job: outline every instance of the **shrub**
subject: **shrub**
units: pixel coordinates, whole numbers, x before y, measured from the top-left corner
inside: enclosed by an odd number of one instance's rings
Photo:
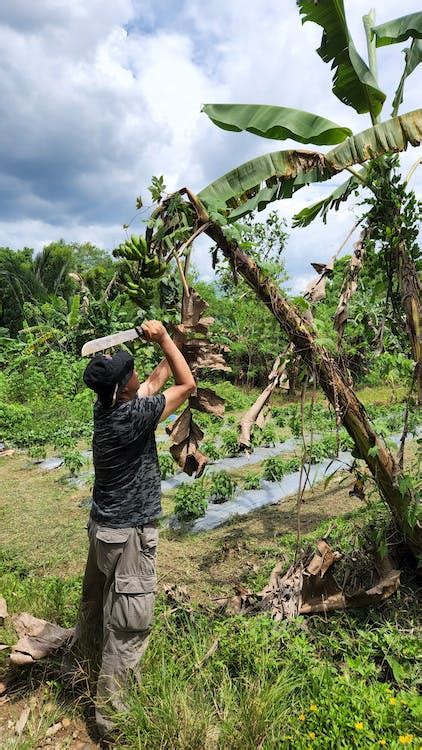
[[[308,445],[306,453],[306,461],[312,463],[316,463],[324,459],[335,457],[337,453],[337,440],[335,432],[334,434],[327,435],[312,445],[312,449]],[[339,450],[351,450],[354,444],[351,438],[346,432],[342,430],[339,436]]]
[[[15,445],[22,446],[28,445],[26,438],[31,425],[31,412],[29,408],[20,404],[0,402],[0,433],[2,439],[11,440]]]
[[[228,429],[221,433],[221,438],[224,451],[225,455],[234,456],[238,451],[238,436],[237,431],[232,429]]]
[[[266,480],[275,481],[279,481],[287,474],[296,471],[300,468],[301,462],[298,458],[293,458],[287,459],[280,456],[273,456],[265,460],[263,464],[263,476]]]
[[[209,461],[215,461],[222,457],[223,453],[222,451],[216,444],[213,440],[209,439],[202,443],[201,447],[206,456],[211,460]]]
[[[216,434],[219,430],[221,426],[222,422],[222,418],[218,417],[214,415],[195,411],[195,422],[200,426],[202,430],[208,434],[212,435]]]
[[[267,447],[274,446],[276,442],[277,434],[276,427],[274,423],[269,422],[261,429],[254,428],[252,435],[252,444],[254,445]]]
[[[63,453],[64,465],[69,471],[72,477],[77,475],[84,464],[84,460],[79,451],[73,448],[67,448]]]
[[[212,502],[217,503],[223,503],[233,498],[237,487],[237,482],[227,471],[220,471],[212,474],[210,479],[209,488],[209,497]]]
[[[45,445],[41,445],[36,443],[32,444],[27,451],[30,458],[36,460],[41,459],[45,459],[47,453]]]
[[[179,521],[189,521],[204,516],[208,503],[203,481],[197,480],[191,484],[183,483],[178,487],[174,496],[175,503],[174,510],[175,514]]]
[[[164,481],[167,477],[175,475],[176,470],[176,465],[170,453],[163,453],[158,454],[159,464],[161,477]]]
[[[287,408],[277,407],[273,407],[271,410],[271,415],[277,427],[282,428],[286,426],[288,421],[288,416],[289,416]]]
[[[252,490],[260,488],[262,477],[260,473],[256,472],[250,472],[244,476],[244,486],[245,490]]]
[[[336,456],[336,436],[334,435],[324,437],[311,445],[307,446],[305,454],[305,461],[309,463],[314,464],[326,458],[330,458]]]

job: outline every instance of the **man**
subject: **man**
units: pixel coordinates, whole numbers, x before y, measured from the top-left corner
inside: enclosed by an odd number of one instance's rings
[[[141,325],[146,341],[158,343],[166,357],[141,385],[131,356],[122,350],[110,357],[100,354],[92,358],[84,373],[84,382],[99,395],[94,409],[93,459],[95,472],[92,507],[88,528],[89,550],[84,578],[81,608],[72,648],[74,654],[77,648],[82,655],[94,654],[98,630],[102,628],[102,657],[97,686],[96,721],[101,736],[106,736],[113,729],[112,714],[126,710],[121,693],[131,672],[138,680],[140,676],[139,662],[146,649],[152,622],[156,584],[156,555],[158,536],[157,520],[161,513],[159,466],[154,432],[158,424],[179,407],[195,389],[196,385],[188,365],[179,349],[184,340],[172,341],[162,323],[152,320]],[[172,372],[176,384],[159,393]]]

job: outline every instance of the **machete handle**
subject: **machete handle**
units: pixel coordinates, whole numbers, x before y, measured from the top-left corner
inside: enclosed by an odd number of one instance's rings
[[[139,338],[144,339],[145,339],[145,335],[141,327],[139,326],[134,326],[134,328],[137,333]]]

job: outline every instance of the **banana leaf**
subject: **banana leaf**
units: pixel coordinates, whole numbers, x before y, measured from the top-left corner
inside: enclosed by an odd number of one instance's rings
[[[393,100],[393,107],[392,116],[396,115],[403,100],[403,94],[405,81],[422,61],[422,39],[413,39],[411,47],[404,50],[405,58],[405,67]]]
[[[398,43],[405,41],[409,38],[422,38],[422,12],[417,12],[398,18],[372,28],[372,32],[376,38],[376,46],[378,47]]]
[[[289,197],[298,189],[306,184],[323,181],[349,167],[391,152],[404,151],[408,144],[417,145],[422,141],[422,108],[379,124],[347,139],[325,154],[310,151],[288,150],[269,153],[251,160],[237,167],[216,180],[199,193],[200,200],[210,209],[224,210],[228,208],[237,210],[237,215],[233,210],[230,219],[236,218],[257,208],[261,209],[271,201]]]
[[[241,104],[207,104],[202,107],[202,111],[209,117],[214,124],[223,129],[237,132],[246,131],[265,138],[280,140],[291,138],[303,144],[330,145],[339,143],[352,134],[352,130],[317,115],[300,110],[284,107],[265,105]]]
[[[385,95],[379,88],[375,78],[364,61],[357,52],[350,34],[346,20],[343,0],[296,0],[303,22],[311,21],[321,26],[323,30],[321,45],[317,51],[324,62],[332,62],[332,67],[334,71],[333,86],[333,93],[345,104],[352,107],[359,113],[370,112],[374,119],[378,116],[385,100]]]
[[[269,153],[251,160],[237,167],[216,180],[199,193],[199,197],[209,208],[220,209],[230,208],[235,209],[250,201],[248,213],[258,207],[255,201],[261,201],[260,210],[269,202],[283,198],[291,197],[294,191],[294,184],[296,179],[300,174],[302,187],[306,176],[308,182],[317,182],[327,179],[332,175],[324,171],[324,164],[322,155],[309,151],[286,150]],[[263,190],[268,190],[264,196]]]
[[[378,124],[348,139],[343,143],[330,150],[325,156],[325,160],[333,172],[338,172],[347,167],[393,152],[400,152],[407,149],[408,144],[418,146],[422,139],[422,109],[418,109]]]
[[[346,201],[352,192],[361,185],[360,181],[356,177],[352,176],[350,178],[333,191],[325,198],[303,209],[293,216],[292,227],[307,227],[319,214],[323,218],[324,224],[327,220],[327,214],[330,209],[338,210],[341,202]],[[363,178],[366,173],[366,169],[362,169],[359,173]]]

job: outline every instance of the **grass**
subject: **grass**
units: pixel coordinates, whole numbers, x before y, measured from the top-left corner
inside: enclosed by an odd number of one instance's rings
[[[162,530],[159,551],[159,592],[154,630],[143,664],[143,682],[129,691],[130,715],[116,718],[121,733],[117,747],[183,750],[256,750],[290,750],[386,747],[421,747],[422,704],[417,692],[422,684],[420,652],[421,598],[417,580],[405,568],[399,592],[380,607],[275,623],[267,615],[226,617],[214,610],[213,597],[231,595],[238,586],[258,591],[264,586],[275,563],[281,560],[287,566],[294,556],[297,526],[297,501],[293,498],[232,521],[209,533],[192,535]],[[65,469],[47,472],[28,467],[26,457],[19,453],[0,461],[0,544],[3,550],[0,562],[0,588],[12,614],[25,610],[68,627],[75,621],[85,560],[87,510],[79,505],[88,490],[74,490],[61,482]],[[0,706],[1,747],[10,750],[30,750],[49,746],[76,750],[92,743],[83,720],[87,703],[78,703],[67,691],[54,662],[47,669],[38,667],[22,673],[8,702]],[[340,484],[340,475],[325,490],[322,484],[306,491],[300,515],[302,548],[324,536],[350,554],[359,544],[367,524],[382,528],[389,516],[374,498],[368,505],[348,495],[352,479]],[[185,585],[192,597],[187,607],[169,608],[163,593],[164,584]],[[21,738],[14,736],[14,723],[25,706],[30,706],[30,717]],[[72,724],[47,742],[47,729],[66,715]],[[9,623],[3,630],[1,640],[9,645],[16,639]],[[386,391],[370,389],[374,401],[386,403]],[[251,469],[247,466],[232,475],[241,478]],[[171,497],[164,498],[165,512],[171,512]],[[5,652],[0,652],[0,664],[7,662]]]

